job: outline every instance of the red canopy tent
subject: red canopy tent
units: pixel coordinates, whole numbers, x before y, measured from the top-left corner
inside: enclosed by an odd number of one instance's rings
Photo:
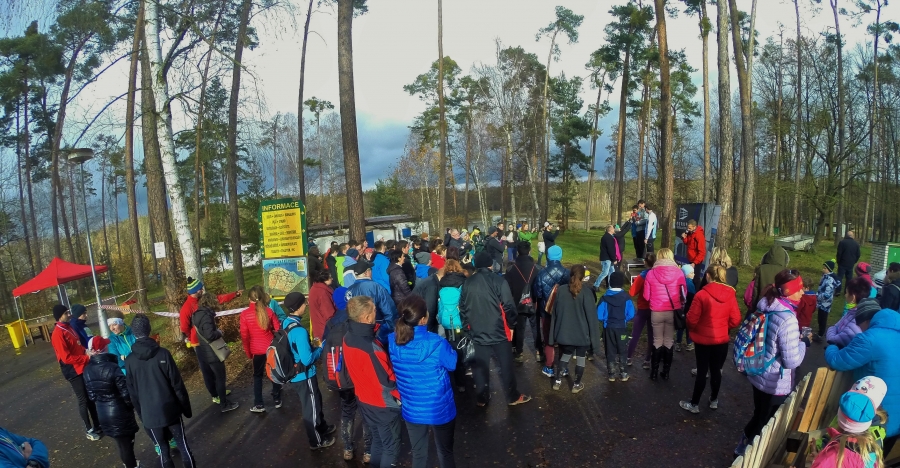
[[[12,291],[14,297],[19,297],[23,295],[40,291],[51,287],[55,287],[65,283],[92,276],[91,265],[81,265],[68,262],[55,257],[45,269],[33,278],[16,288]],[[107,266],[98,264],[95,268],[97,273],[102,273],[108,270]]]

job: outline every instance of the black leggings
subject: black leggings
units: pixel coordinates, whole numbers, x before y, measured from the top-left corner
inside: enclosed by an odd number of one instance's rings
[[[117,445],[119,456],[126,468],[136,468],[137,463],[134,451],[134,436],[121,436],[119,437],[114,437]]]
[[[456,468],[453,452],[455,419],[447,423],[440,425],[426,425],[411,423],[407,421],[406,424],[412,448],[412,468],[424,468],[428,466],[428,462],[429,442],[428,437],[429,427],[432,430],[437,451],[438,464],[440,468]]]
[[[252,359],[253,367],[253,379],[254,401],[255,406],[264,406],[262,390],[263,386],[263,379],[265,375],[266,354],[254,355]],[[271,396],[276,402],[281,400],[281,395],[282,385],[272,382],[272,389]]]
[[[744,428],[744,434],[748,440],[752,441],[755,436],[759,435],[762,429],[775,413],[777,409],[785,400],[788,395],[772,395],[759,390],[755,387],[752,387],[753,393],[754,412],[750,420]],[[700,375],[698,368],[698,376]]]
[[[95,403],[89,399],[87,393],[84,382],[83,375],[79,375],[69,380],[75,394],[80,416],[83,421],[86,431],[92,429],[96,432],[100,432],[99,420],[96,409]]]
[[[819,331],[818,336],[825,336],[828,326],[827,322],[828,322],[829,311],[825,311],[821,309],[817,309],[817,314]]]
[[[701,396],[706,386],[706,375],[709,371],[711,391],[710,400],[717,400],[722,378],[721,370],[727,358],[728,350],[728,343],[714,345],[707,345],[695,344],[695,352],[697,367],[697,371],[691,403],[695,406],[699,404]]]

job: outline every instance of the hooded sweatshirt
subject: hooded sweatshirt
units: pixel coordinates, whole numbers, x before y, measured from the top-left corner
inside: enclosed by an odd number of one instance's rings
[[[651,311],[656,312],[670,311],[678,309],[683,306],[682,297],[686,297],[686,282],[683,272],[673,260],[657,260],[654,266],[646,275],[642,295],[649,302]]]
[[[350,287],[354,283],[356,278],[356,274],[350,268],[358,262],[350,256],[345,256],[342,264],[343,268],[340,279],[340,284],[345,287]]]
[[[695,343],[703,345],[717,345],[730,342],[729,330],[739,326],[742,318],[736,298],[734,288],[724,284],[712,282],[706,285],[695,295],[693,302],[687,314],[686,319],[691,338]]]
[[[132,348],[132,352],[126,359],[126,379],[129,395],[134,407],[146,428],[157,429],[178,424],[183,416],[190,418],[192,413],[189,395],[174,359],[168,350],[161,347],[151,338],[144,337],[138,339]]]
[[[779,246],[773,246],[764,256],[755,273],[755,288],[753,300],[750,304],[755,304],[762,298],[767,287],[774,284],[774,280],[776,275],[787,267],[789,263],[789,256],[786,250]]]
[[[635,310],[634,305],[629,294],[619,288],[609,288],[601,299],[597,307],[598,320],[603,322],[604,328],[609,328],[614,329],[621,328],[625,328],[628,321],[632,320],[635,314]]]

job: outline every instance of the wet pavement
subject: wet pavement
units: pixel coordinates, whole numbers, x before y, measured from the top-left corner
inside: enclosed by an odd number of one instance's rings
[[[534,396],[533,402],[512,408],[504,405],[496,366],[492,371],[492,403],[486,408],[476,408],[472,390],[457,395],[455,458],[458,467],[586,467],[590,466],[673,467],[729,467],[733,448],[752,410],[751,386],[726,362],[718,410],[707,409],[708,387],[702,399],[700,414],[695,415],[678,408],[678,400],[689,398],[694,383],[689,371],[695,365],[693,352],[676,352],[670,381],[650,382],[647,371],[640,368],[641,358],[636,355],[629,382],[608,383],[602,355],[587,364],[584,392],[570,394],[571,380],[565,381],[560,391],[553,391],[547,378],[543,376],[531,350],[528,362],[515,366],[519,389]],[[242,407],[222,415],[209,398],[198,375],[185,376],[191,394],[194,417],[186,421],[187,434],[199,466],[289,467],[364,467],[359,461],[344,462],[341,441],[328,449],[312,452],[308,449],[297,395],[289,386],[284,389],[284,407],[276,410],[268,394],[270,384],[264,383],[267,413],[251,414],[252,390],[247,369],[240,375],[229,377],[232,396]],[[40,439],[48,445],[53,467],[121,467],[112,438],[94,442],[85,439],[71,387],[62,377],[51,346],[38,339],[37,344],[17,353],[7,344],[0,347],[0,424],[13,432]],[[143,431],[136,436],[136,454],[145,466],[159,466],[150,440]],[[328,423],[339,422],[338,398],[320,380]],[[823,346],[812,345],[799,376],[823,364]],[[400,466],[412,465],[406,428],[402,432]],[[438,466],[432,443],[429,466]]]

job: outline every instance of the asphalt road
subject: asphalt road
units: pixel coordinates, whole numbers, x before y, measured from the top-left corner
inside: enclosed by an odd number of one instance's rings
[[[515,369],[521,391],[534,395],[532,403],[512,408],[503,404],[496,367],[492,373],[493,402],[486,408],[476,408],[472,391],[457,395],[455,460],[460,468],[497,466],[514,467],[725,467],[731,464],[731,453],[752,410],[751,385],[726,362],[718,411],[702,406],[698,416],[678,408],[678,401],[689,397],[694,383],[689,371],[694,365],[693,352],[675,353],[671,381],[652,382],[639,366],[641,359],[636,355],[631,381],[608,383],[602,355],[588,364],[585,376],[586,389],[577,395],[569,393],[570,381],[559,391],[553,391],[547,378],[541,375],[532,353],[528,361]],[[247,369],[241,375],[229,376],[234,397],[242,406],[236,411],[222,415],[211,402],[198,375],[185,376],[191,393],[194,417],[186,421],[188,439],[200,466],[269,467],[307,466],[322,467],[357,467],[363,463],[343,461],[341,441],[326,450],[311,452],[307,447],[297,395],[290,387],[285,388],[283,408],[276,410],[268,396],[268,383],[264,388],[268,413],[251,414],[252,392]],[[0,424],[13,432],[37,438],[48,444],[53,467],[120,467],[113,439],[90,442],[84,436],[71,387],[62,377],[50,345],[39,340],[36,345],[17,353],[7,344],[0,348]],[[149,438],[142,431],[136,438],[136,454],[145,466],[159,466]],[[320,383],[324,396],[326,419],[335,424],[339,417],[338,398]],[[823,347],[814,343],[798,376],[823,365]],[[405,428],[402,432],[400,466],[411,466],[409,443]],[[430,466],[438,466],[432,444]]]

